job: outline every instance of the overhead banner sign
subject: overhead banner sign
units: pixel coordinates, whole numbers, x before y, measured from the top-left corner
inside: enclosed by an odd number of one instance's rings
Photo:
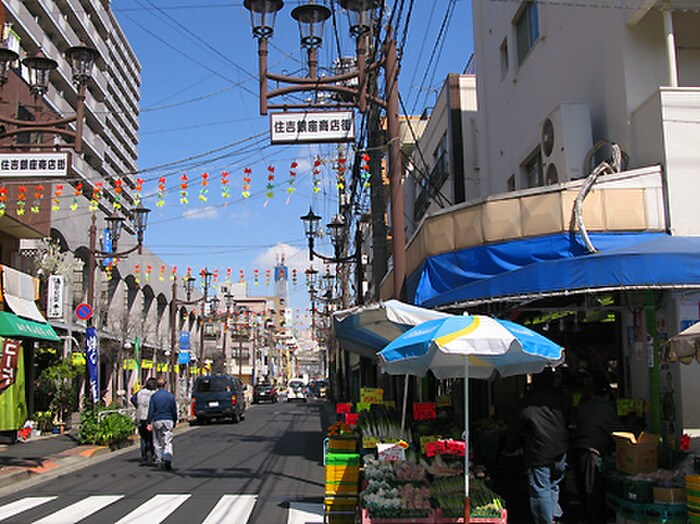
[[[47,178],[64,177],[68,176],[70,167],[70,157],[68,152],[57,152],[21,153],[4,153],[0,155],[0,178],[25,177],[39,178],[43,177]]]
[[[346,142],[354,141],[355,137],[354,120],[354,115],[352,111],[326,111],[322,112],[290,112],[270,113],[270,120],[271,144],[325,143]]]
[[[96,329],[95,327],[89,327],[86,331],[86,356],[90,395],[93,403],[97,403],[99,400],[99,387],[98,364],[98,345]]]

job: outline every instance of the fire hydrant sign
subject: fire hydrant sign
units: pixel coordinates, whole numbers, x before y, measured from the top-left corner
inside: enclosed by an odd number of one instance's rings
[[[425,402],[423,403],[413,403],[413,416],[414,420],[429,420],[437,418],[436,409],[436,402]]]

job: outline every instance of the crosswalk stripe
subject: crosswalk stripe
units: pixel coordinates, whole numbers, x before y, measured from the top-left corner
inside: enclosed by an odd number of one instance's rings
[[[187,494],[182,495],[156,495],[124,517],[115,524],[158,524],[164,520],[192,495]]]
[[[56,496],[48,496],[46,497],[27,497],[11,503],[1,506],[0,507],[0,521],[5,520],[13,516],[43,504],[57,498]]]
[[[207,517],[202,524],[230,524],[247,522],[249,517],[252,512],[257,499],[257,495],[223,495],[217,504]]]
[[[34,524],[74,524],[122,498],[124,495],[99,495],[88,497],[46,517],[35,522]]]
[[[318,503],[290,502],[287,524],[320,524],[324,522],[323,509],[323,505]]]

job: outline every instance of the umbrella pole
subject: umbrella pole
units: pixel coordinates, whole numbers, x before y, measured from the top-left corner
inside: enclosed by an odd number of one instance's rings
[[[465,498],[464,521],[465,523],[469,523],[470,519],[470,507],[469,484],[469,417],[469,365],[468,356],[465,356],[464,373],[464,406],[465,428],[465,461],[464,465],[465,487]]]
[[[401,432],[404,433],[406,419],[407,413],[407,402],[408,392],[409,376],[407,373],[405,376],[404,385],[403,404],[402,409]]]

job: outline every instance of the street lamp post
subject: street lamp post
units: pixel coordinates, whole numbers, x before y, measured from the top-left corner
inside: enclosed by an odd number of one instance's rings
[[[31,121],[8,117],[0,115],[0,122],[5,125],[5,129],[0,135],[0,139],[12,137],[31,132],[55,134],[73,140],[72,148],[76,153],[80,153],[82,149],[84,121],[84,114],[87,85],[91,77],[92,69],[99,55],[95,49],[82,45],[69,48],[65,54],[71,66],[73,82],[77,89],[76,104],[76,113],[72,116],[50,120],[41,120]],[[40,50],[36,55],[25,58],[21,63],[26,67],[29,74],[30,89],[35,101],[49,90],[50,73],[59,66],[56,61],[44,56]],[[18,58],[17,52],[7,49],[0,49],[0,87],[6,83],[9,64],[15,62]],[[47,143],[15,144],[11,148],[34,149],[56,149],[57,145],[52,142]],[[75,131],[68,127],[71,123],[75,123]]]
[[[201,311],[202,317],[200,327],[200,340],[199,363],[200,371],[204,361],[204,338],[205,312],[205,308],[208,301],[208,293],[213,275],[213,273],[208,271],[205,267],[200,273],[202,281],[203,295]]]
[[[337,75],[319,77],[317,69],[317,50],[322,44],[322,26],[332,13],[326,6],[312,3],[296,7],[292,12],[292,17],[298,22],[301,46],[308,51],[308,77],[295,77],[276,74],[268,71],[267,63],[269,39],[273,36],[276,15],[283,7],[283,0],[244,0],[244,6],[250,11],[253,36],[258,40],[260,115],[266,115],[269,109],[287,110],[297,108],[328,108],[329,104],[321,102],[296,104],[292,103],[275,104],[268,102],[273,98],[299,92],[318,91],[338,93],[344,97],[334,105],[356,107],[362,112],[366,112],[370,103],[386,110],[391,194],[391,212],[394,296],[402,297],[406,272],[404,218],[400,148],[398,75],[398,61],[396,44],[391,26],[387,30],[387,35],[381,50],[381,56],[376,61],[367,62],[370,35],[376,23],[374,16],[382,0],[339,0],[340,5],[348,14],[351,35],[355,38],[357,69]],[[371,72],[381,67],[385,70],[385,90],[383,99],[370,93],[368,78]],[[275,82],[283,86],[268,91],[268,81]]]
[[[186,300],[179,300],[177,297],[177,277],[173,280],[172,289],[172,297],[170,315],[171,339],[171,368],[170,381],[173,394],[177,396],[177,375],[175,372],[175,368],[178,361],[178,352],[174,350],[177,346],[177,316],[178,306],[183,305],[189,305],[198,303],[201,299],[192,301],[191,298],[194,287],[195,278],[191,276],[187,276],[182,280],[186,295]]]
[[[223,372],[227,373],[226,366],[227,357],[226,352],[227,341],[229,330],[229,326],[231,309],[234,304],[234,295],[230,293],[230,292],[227,288],[224,295],[224,301],[226,309],[225,322],[224,324],[223,335],[222,352]],[[239,372],[239,379],[240,377],[240,370]]]

